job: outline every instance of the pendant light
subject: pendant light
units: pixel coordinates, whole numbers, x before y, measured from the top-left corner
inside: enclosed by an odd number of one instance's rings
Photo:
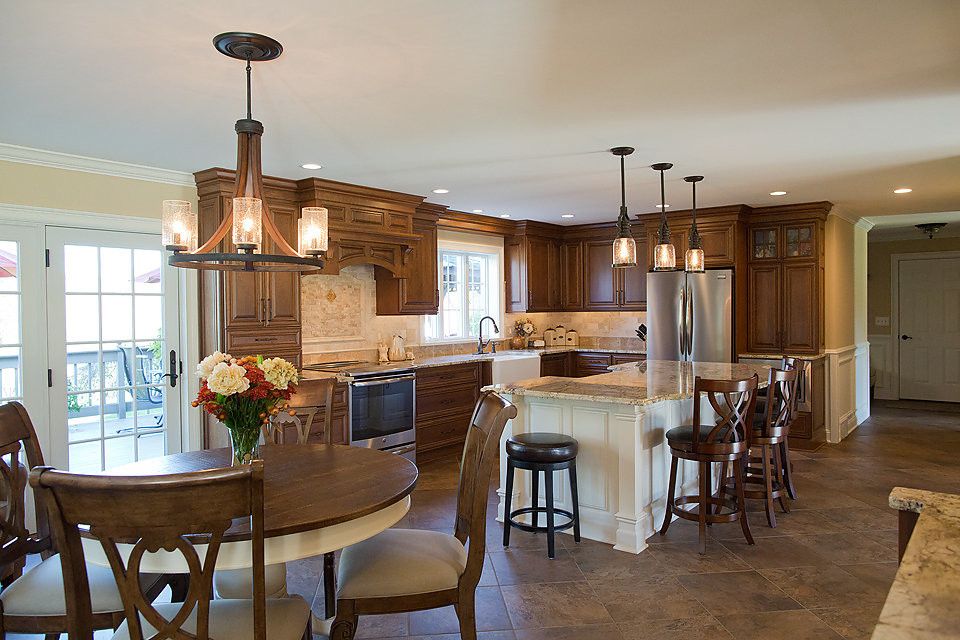
[[[666,216],[666,210],[664,180],[664,172],[672,168],[673,163],[658,163],[651,165],[651,168],[660,172],[661,212],[661,218],[658,233],[658,241],[654,253],[654,271],[676,270],[676,259],[675,248],[670,241],[670,232]]]
[[[632,235],[630,222],[625,201],[624,157],[633,153],[635,148],[629,147],[616,147],[609,150],[614,156],[620,156],[621,204],[617,224],[618,232],[613,244],[613,255],[612,268],[628,268],[637,266],[637,251],[636,242]]]
[[[704,259],[704,252],[702,248],[702,242],[697,228],[696,217],[697,210],[696,195],[696,187],[697,183],[703,180],[704,176],[685,176],[684,181],[690,183],[692,187],[692,225],[689,234],[688,248],[685,255],[685,272],[696,273],[703,272],[705,268]]]
[[[235,127],[238,138],[236,175],[231,209],[211,236],[198,247],[197,215],[190,211],[190,203],[185,201],[163,201],[162,242],[172,254],[167,261],[171,266],[220,271],[282,271],[305,272],[317,271],[323,268],[329,233],[327,210],[321,207],[305,207],[298,223],[297,249],[293,248],[282,235],[263,197],[264,190],[261,163],[261,139],[264,129],[262,123],[252,118],[251,103],[251,63],[276,59],[283,51],[282,45],[272,38],[254,33],[228,32],[214,37],[213,44],[220,53],[246,62],[246,86],[247,108],[246,118],[237,121]],[[229,233],[235,252],[219,252],[215,249]],[[268,239],[275,253],[263,253],[264,243]]]

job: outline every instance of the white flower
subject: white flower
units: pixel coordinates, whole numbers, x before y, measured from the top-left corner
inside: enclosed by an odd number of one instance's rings
[[[245,392],[250,386],[249,380],[245,377],[246,369],[240,365],[224,362],[214,365],[212,372],[207,378],[207,384],[210,390],[216,393],[227,396]]]
[[[226,354],[219,351],[216,351],[202,360],[197,366],[196,373],[202,379],[207,379],[210,375],[217,364],[230,361],[232,357],[230,354]]]
[[[259,367],[264,373],[266,381],[272,384],[279,389],[286,389],[291,382],[296,382],[298,378],[297,370],[291,363],[281,358],[269,358],[263,360]]]

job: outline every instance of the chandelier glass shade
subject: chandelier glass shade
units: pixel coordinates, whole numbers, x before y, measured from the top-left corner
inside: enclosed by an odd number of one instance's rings
[[[630,147],[615,147],[610,150],[612,154],[620,157],[621,204],[617,224],[618,232],[613,244],[612,268],[628,268],[637,266],[637,249],[636,242],[632,235],[629,217],[625,201],[624,157],[633,153],[634,149]]]
[[[696,199],[696,186],[698,182],[703,180],[703,176],[688,176],[683,179],[692,185],[692,225],[689,233],[688,244],[688,248],[685,255],[685,271],[693,273],[703,272],[705,268],[704,252],[702,246],[702,241],[697,228],[696,217],[697,210]]]
[[[672,168],[672,163],[658,163],[650,166],[660,173],[661,210],[661,218],[658,233],[658,240],[654,250],[654,271],[667,271],[676,269],[676,255],[675,248],[670,239],[670,231],[666,216],[666,210],[664,180],[664,172]]]
[[[303,217],[298,223],[297,248],[292,247],[279,230],[263,196],[263,180],[261,164],[261,139],[264,129],[262,123],[252,118],[251,105],[251,63],[275,59],[283,52],[280,43],[266,36],[250,33],[230,32],[217,35],[212,42],[219,52],[230,57],[246,61],[247,116],[237,121],[235,127],[238,138],[236,174],[231,208],[211,236],[202,243],[198,244],[197,215],[190,211],[190,203],[183,201],[164,201],[162,220],[162,238],[166,249],[173,252],[168,259],[169,264],[179,267],[226,271],[282,271],[313,272],[324,268],[329,233],[326,209],[314,207],[303,208]],[[221,243],[226,244],[228,232],[235,251],[217,250]],[[273,253],[263,253],[262,249],[268,237]]]

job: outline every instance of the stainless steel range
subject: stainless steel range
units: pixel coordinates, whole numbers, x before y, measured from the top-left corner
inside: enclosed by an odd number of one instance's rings
[[[348,399],[351,445],[378,449],[401,455],[415,462],[416,456],[415,413],[415,372],[407,363],[394,363],[383,365],[358,361],[343,361],[306,365],[303,369],[335,373],[348,384]]]

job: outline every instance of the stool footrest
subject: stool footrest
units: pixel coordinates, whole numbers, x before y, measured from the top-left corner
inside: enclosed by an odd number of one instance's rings
[[[546,507],[526,507],[511,511],[507,520],[508,525],[527,532],[548,532],[547,526],[530,525],[516,521],[515,518],[521,515],[531,514],[535,515],[546,514]],[[558,508],[554,508],[554,514],[566,517],[569,521],[554,525],[554,531],[562,531],[573,527],[575,522],[573,513],[567,510]]]

